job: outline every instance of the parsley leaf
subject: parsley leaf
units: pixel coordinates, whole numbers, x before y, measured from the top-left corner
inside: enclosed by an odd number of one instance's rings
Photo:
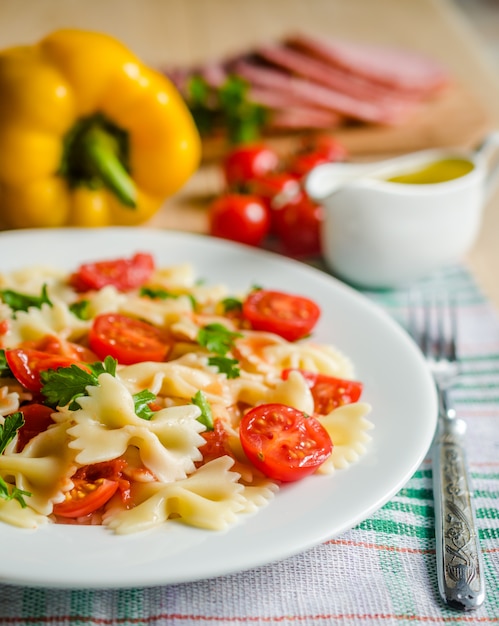
[[[199,389],[191,400],[192,403],[197,406],[201,409],[201,415],[196,419],[205,426],[207,430],[213,430],[214,426],[213,417],[210,404],[208,402],[204,393]]]
[[[258,139],[268,118],[268,110],[264,107],[251,101],[249,97],[250,84],[239,76],[234,74],[229,76],[220,87],[211,87],[201,75],[193,75],[190,79],[183,95],[192,114],[197,127],[202,136],[221,130],[227,133],[230,143],[235,144]]]
[[[42,288],[40,296],[36,296],[22,293],[9,289],[4,289],[0,290],[0,297],[3,301],[6,304],[14,311],[27,311],[31,307],[41,308],[44,303],[48,304],[49,306],[53,306],[53,304],[49,298],[46,284],[44,284]]]
[[[224,310],[224,314],[232,311],[239,312],[242,310],[242,300],[232,297],[227,297],[221,301]]]
[[[242,334],[231,331],[220,323],[214,323],[205,326],[200,329],[198,333],[197,340],[200,345],[207,348],[209,351],[224,357],[233,345],[235,339],[242,336]]]
[[[149,406],[149,403],[157,397],[147,389],[133,395],[134,402],[135,406],[135,412],[137,416],[145,420],[149,420],[153,417],[154,413]]]
[[[0,377],[14,377],[10,368],[7,362],[5,354],[5,350],[1,349],[0,350]]]
[[[225,373],[228,379],[232,379],[240,377],[240,371],[239,364],[238,360],[229,358],[224,356],[214,356],[208,358],[208,364],[214,366],[218,368],[219,372]]]
[[[33,495],[29,492],[7,484],[4,479],[0,477],[0,498],[8,501],[14,499],[18,501],[22,508],[26,508],[26,503],[23,496],[29,496]]]
[[[0,424],[0,454],[2,454],[7,446],[12,440],[15,436],[18,430],[23,426],[24,422],[24,418],[22,412],[19,411],[6,417],[3,424]]]
[[[168,291],[162,288],[153,288],[145,286],[140,289],[140,296],[144,297],[148,297],[152,299],[157,299],[178,298],[180,294],[176,294]],[[195,310],[198,304],[196,300],[192,294],[186,294],[191,301],[192,309]]]
[[[140,288],[139,295],[143,297],[148,297],[152,299],[158,299],[177,298],[178,296],[177,294],[173,293],[162,288],[155,288],[144,286]]]
[[[80,300],[69,305],[69,310],[78,318],[85,321],[90,319],[91,316],[89,308],[90,308],[90,302],[87,300]]]
[[[116,360],[111,357],[106,357],[104,362],[97,362],[93,364],[86,364],[87,371],[74,364],[67,367],[42,371],[40,375],[42,383],[41,393],[45,396],[47,403],[52,406],[67,406],[71,410],[78,410],[80,407],[77,401],[78,397],[88,395],[86,388],[89,386],[98,386],[98,376],[102,373],[107,372],[114,376],[116,372]]]

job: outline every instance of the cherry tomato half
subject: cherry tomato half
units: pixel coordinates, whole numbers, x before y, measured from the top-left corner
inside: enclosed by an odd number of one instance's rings
[[[106,313],[96,317],[89,332],[89,346],[102,361],[107,355],[115,358],[120,364],[132,364],[144,361],[160,362],[165,360],[172,346],[172,342],[163,331],[146,322],[120,314]]]
[[[77,518],[89,515],[104,506],[119,489],[122,493],[122,498],[125,502],[129,497],[130,483],[122,475],[127,463],[123,460],[117,459],[115,460],[85,466],[77,470],[71,479],[74,486],[66,495],[65,501],[54,505],[53,510],[54,514],[60,517]]]
[[[27,389],[33,392],[40,392],[42,385],[40,375],[42,371],[64,367],[70,367],[73,363],[83,368],[86,367],[79,361],[74,359],[45,352],[33,349],[19,349],[5,350],[5,358],[15,378]]]
[[[314,401],[314,411],[319,414],[326,415],[334,409],[340,406],[353,403],[358,401],[363,391],[363,384],[359,381],[343,379],[338,378],[315,372],[312,372],[300,369],[289,368],[282,371],[282,376],[283,380],[288,379],[290,371],[297,371],[301,373],[310,388]]]
[[[55,335],[46,335],[40,339],[23,341],[19,347],[24,349],[28,348],[55,355],[66,357],[78,361],[89,363],[95,362],[97,358],[93,352],[84,346],[63,339]]]
[[[330,456],[333,446],[328,433],[318,420],[294,408],[280,404],[268,404],[254,407],[241,420],[239,432],[242,447],[249,460],[268,477],[285,482],[298,480],[312,473]]]
[[[36,403],[22,405],[19,410],[23,414],[24,422],[23,426],[17,431],[17,437],[16,452],[22,451],[27,443],[34,437],[40,433],[45,431],[50,425],[54,423],[51,416],[55,409],[44,405]]]
[[[231,193],[217,198],[211,206],[209,212],[209,225],[210,235],[254,246],[260,245],[270,230],[270,217],[269,210],[263,201],[257,196]]]
[[[253,143],[238,146],[229,152],[223,161],[222,165],[225,179],[229,189],[235,190],[239,190],[243,187],[252,179],[266,174],[277,169],[279,162],[279,158],[276,152],[268,146],[262,143]]]
[[[295,341],[307,335],[312,331],[320,316],[320,310],[317,304],[311,300],[302,296],[293,295],[276,291],[264,290],[254,290],[248,295],[243,303],[243,316],[251,325],[253,329],[277,334],[289,341]]]
[[[81,291],[98,290],[108,285],[112,285],[121,291],[127,291],[138,287],[144,284],[149,278],[153,272],[155,266],[153,257],[147,253],[138,253],[129,258],[122,258],[82,264],[70,278],[70,283],[76,290]]]

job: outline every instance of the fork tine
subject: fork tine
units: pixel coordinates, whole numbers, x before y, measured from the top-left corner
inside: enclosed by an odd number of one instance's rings
[[[456,350],[457,334],[456,306],[453,298],[440,297],[434,296],[423,301],[421,295],[411,291],[409,295],[408,318],[408,331],[426,357],[436,362],[446,360],[455,362],[457,358]]]

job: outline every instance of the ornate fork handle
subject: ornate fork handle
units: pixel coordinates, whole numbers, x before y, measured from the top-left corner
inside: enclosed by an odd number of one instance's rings
[[[439,589],[440,593],[445,602],[451,607],[462,610],[473,610],[481,605],[485,596],[482,559],[475,523],[469,486],[469,480],[463,442],[463,437],[466,427],[464,421],[455,417],[455,412],[446,406],[446,392],[439,390],[440,402],[440,411],[439,426],[433,448],[434,497],[435,503],[437,566]]]

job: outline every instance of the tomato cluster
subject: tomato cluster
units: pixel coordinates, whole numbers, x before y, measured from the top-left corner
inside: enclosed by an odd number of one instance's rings
[[[299,149],[287,158],[281,158],[271,146],[264,143],[247,144],[236,147],[223,160],[222,165],[227,191],[213,202],[209,211],[209,229],[211,235],[258,247],[272,240],[276,249],[287,255],[297,257],[312,257],[321,255],[321,241],[320,234],[323,208],[309,198],[305,191],[303,183],[306,176],[317,165],[327,162],[345,160],[347,152],[344,146],[336,139],[327,134],[304,139]]]

